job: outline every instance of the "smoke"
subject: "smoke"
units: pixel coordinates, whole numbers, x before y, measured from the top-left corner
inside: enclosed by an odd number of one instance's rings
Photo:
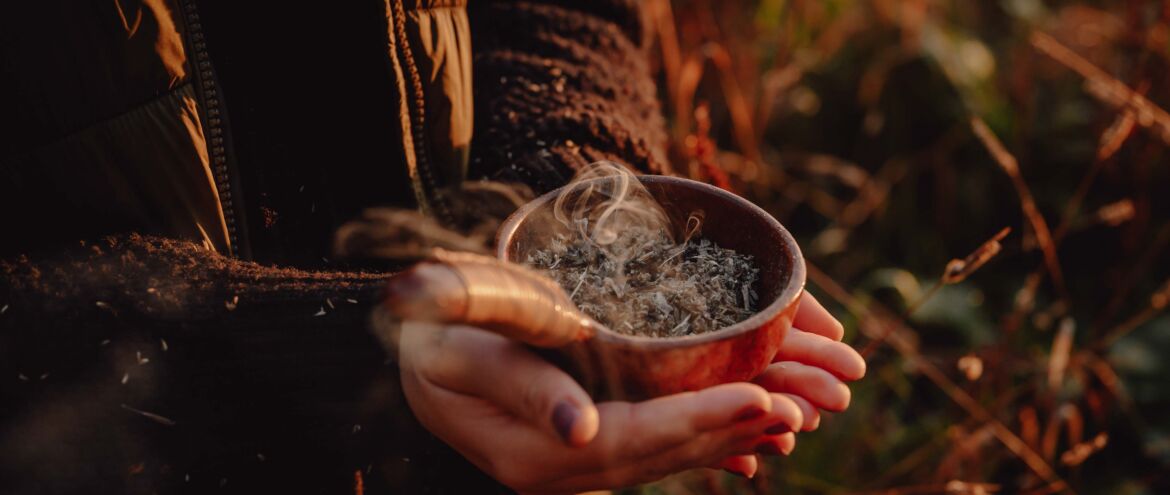
[[[699,238],[705,217],[703,210],[667,212],[634,174],[615,164],[601,161],[582,171],[553,201],[548,215],[528,220],[530,231],[543,231],[542,223],[548,224],[550,233],[534,243],[540,245],[527,251],[524,263],[543,272],[558,283],[580,310],[613,331],[626,334],[672,337],[719,330],[751,315],[757,298],[751,286],[758,274],[751,257],[721,248],[709,240]]]
[[[670,220],[662,207],[631,171],[613,162],[603,161],[593,163],[579,172],[553,203],[553,217],[568,233],[564,240],[585,242],[601,252],[616,265],[619,285],[624,281],[624,269],[627,262],[656,245],[676,243]]]

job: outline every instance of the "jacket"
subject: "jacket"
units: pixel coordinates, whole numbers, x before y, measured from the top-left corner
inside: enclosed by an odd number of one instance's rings
[[[465,177],[472,125],[470,36],[464,2],[452,0],[347,2],[323,8],[290,7],[275,1],[226,2],[186,0],[49,1],[22,3],[0,21],[0,60],[10,129],[0,145],[7,212],[26,212],[16,216],[17,248],[45,242],[45,235],[63,240],[113,232],[135,231],[194,240],[217,252],[251,258],[253,242],[266,254],[311,238],[326,238],[337,222],[356,214],[360,206],[346,198],[362,197],[364,207],[385,204],[421,207],[425,212],[445,213],[434,201],[436,189],[460,182]],[[273,215],[298,216],[288,205],[295,194],[310,200],[298,202],[337,220],[277,222]]]
[[[643,172],[666,173],[663,126],[650,67],[647,25],[635,0],[478,1],[466,7],[448,1],[364,0],[331,3],[327,8],[266,0],[48,0],[13,4],[0,19],[0,117],[7,125],[0,135],[0,201],[5,219],[0,278],[0,493],[486,493],[503,490],[416,424],[400,392],[395,364],[366,329],[385,271],[327,260],[332,230],[367,207],[382,204],[422,208],[440,218],[446,215],[440,190],[466,176],[521,182],[540,192],[561,185],[581,166],[599,159],[615,160]]]

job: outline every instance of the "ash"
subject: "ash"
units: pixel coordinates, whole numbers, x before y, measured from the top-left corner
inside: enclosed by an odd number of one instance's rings
[[[543,270],[565,290],[581,311],[613,330],[622,334],[662,337],[693,335],[720,329],[743,320],[755,312],[759,299],[753,287],[759,272],[751,256],[720,247],[706,238],[691,239],[679,245],[665,236],[642,237],[625,261],[611,256],[609,250],[600,248],[590,240],[561,236],[553,238],[547,248],[532,253],[526,261],[529,266]]]

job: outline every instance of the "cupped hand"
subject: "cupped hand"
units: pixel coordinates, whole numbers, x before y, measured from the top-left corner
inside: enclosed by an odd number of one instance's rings
[[[803,431],[813,430],[819,425],[820,417],[819,410],[838,412],[847,408],[851,398],[850,390],[844,382],[858,380],[865,375],[866,363],[859,353],[850,346],[841,342],[844,334],[843,326],[810,293],[804,292],[791,329],[771,365],[754,381],[771,392],[786,394],[801,406],[804,420]]]
[[[491,476],[520,492],[556,493],[620,487],[652,481],[673,473],[697,467],[715,466],[748,475],[756,471],[755,453],[774,454],[790,452],[796,443],[793,433],[806,425],[798,392],[772,393],[753,383],[733,383],[638,403],[614,402],[595,404],[572,378],[513,341],[470,327],[406,323],[399,338],[399,360],[403,385],[410,406],[423,425]]]
[[[791,328],[771,365],[753,381],[774,395],[779,394],[789,398],[801,409],[803,421],[798,431],[812,431],[820,426],[821,410],[839,412],[847,409],[852,395],[845,381],[854,381],[863,377],[866,370],[866,362],[853,348],[841,342],[845,328],[810,293],[804,292]],[[719,467],[751,477],[759,466],[755,456],[736,455],[727,457],[712,467]]]

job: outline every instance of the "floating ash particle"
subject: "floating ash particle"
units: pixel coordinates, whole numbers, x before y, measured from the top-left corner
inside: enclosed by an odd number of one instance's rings
[[[2,314],[6,313],[10,305],[6,304],[2,307],[0,307],[0,314]]]
[[[318,311],[312,316],[320,317],[318,316],[323,316],[326,314],[326,310],[325,312],[324,307],[320,307]]]
[[[168,418],[158,414],[145,411],[132,407],[125,404],[121,404],[121,407],[125,410],[142,416],[155,422],[168,426],[174,426],[176,422]]]
[[[50,375],[49,373],[43,373],[43,374],[39,376],[39,380],[43,381],[43,380],[47,379]]]
[[[25,382],[29,381],[29,379],[25,374],[21,373],[18,374],[18,379]]]
[[[351,304],[358,304],[358,302],[356,299],[348,298],[347,297],[346,301]]]
[[[115,308],[107,302],[101,301],[96,301],[95,304],[98,308],[109,312],[116,316],[117,316],[117,312]]]
[[[261,462],[265,462],[266,461],[266,457],[261,453],[257,453],[256,455],[257,459]]]
[[[238,307],[239,299],[239,295],[233,295],[231,300],[225,302],[225,308],[229,311],[234,311]]]
[[[169,349],[168,342],[164,339],[160,338],[160,344],[161,350],[166,353]]]
[[[110,339],[103,339],[98,345],[103,347],[106,346],[111,342]]]
[[[127,384],[130,378],[130,376],[128,372],[124,373],[121,379],[121,384],[123,385]]]
[[[143,357],[140,351],[136,351],[136,360],[137,364],[141,366],[150,362],[150,358]]]
[[[325,298],[325,305],[327,305],[331,310],[334,309],[335,309],[334,303],[332,302],[331,298],[327,298],[326,300]]]
[[[352,433],[355,434],[361,432],[362,428],[363,427],[359,424],[355,424],[352,429]]]

